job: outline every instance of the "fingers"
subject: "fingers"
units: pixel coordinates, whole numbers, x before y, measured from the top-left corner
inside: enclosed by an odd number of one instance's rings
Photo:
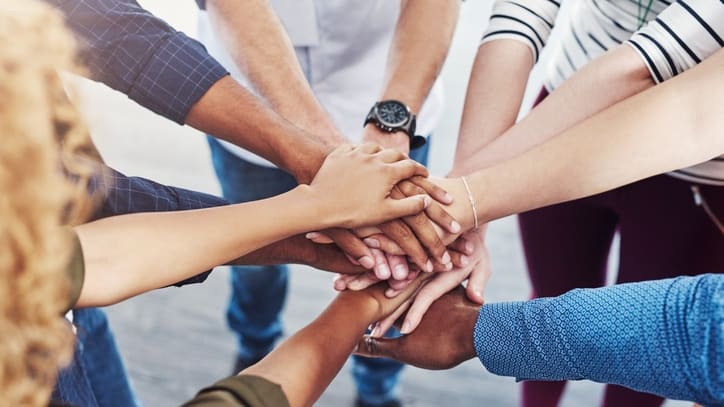
[[[406,256],[394,255],[387,254],[387,260],[394,280],[403,280],[407,279],[409,272],[409,268]]]
[[[433,264],[429,259],[428,255],[425,249],[417,238],[407,224],[399,220],[395,220],[380,225],[380,228],[383,233],[399,245],[402,250],[407,254],[412,263],[423,270],[428,271],[433,271]]]
[[[354,275],[340,275],[335,278],[334,283],[334,289],[338,291],[349,289],[353,291],[359,291],[367,288],[381,281],[375,276],[374,272],[369,271],[365,273]]]
[[[380,250],[376,249],[370,249],[375,263],[374,270],[375,275],[378,279],[383,280],[389,279],[392,275],[390,267],[388,262],[385,253]]]
[[[467,255],[472,255],[475,251],[475,247],[474,243],[467,238],[467,233],[461,236],[454,242],[448,246],[451,250],[466,254]]]
[[[371,251],[361,240],[348,230],[339,228],[325,230],[325,234],[328,235],[341,250],[349,254],[352,258],[356,259],[359,264],[367,269],[372,269],[375,265],[375,261]]]
[[[383,234],[379,233],[363,239],[363,241],[368,247],[382,250],[383,251],[388,254],[397,255],[401,256],[406,254],[403,249],[392,240]]]
[[[374,337],[383,337],[396,323],[405,313],[409,308],[412,302],[411,298],[403,302],[401,306],[396,309],[393,313],[377,323],[372,331],[370,335]]]
[[[484,291],[487,283],[491,275],[489,260],[486,249],[486,252],[474,268],[470,275],[467,285],[466,290],[467,297],[474,302],[481,305],[484,303]]]
[[[426,168],[422,165],[414,161],[408,159],[401,161],[395,162],[387,165],[389,171],[389,175],[393,178],[394,183],[407,179],[414,176],[418,176],[427,177],[429,174]]]
[[[377,144],[373,143],[365,143],[354,147],[350,150],[346,150],[349,151],[353,150],[354,151],[363,153],[368,154],[372,154],[377,153],[383,150],[382,147]]]
[[[392,163],[403,160],[408,159],[407,155],[396,149],[388,148],[389,149],[384,149],[380,151],[376,154],[383,162],[388,163]]]
[[[467,276],[470,270],[463,269],[459,269],[452,272],[446,273],[436,274],[434,278],[419,291],[405,318],[401,331],[402,334],[408,334],[416,329],[425,314],[433,302],[446,293],[458,286]]]
[[[420,188],[421,188],[430,196],[435,200],[443,204],[447,205],[452,204],[454,200],[453,196],[441,187],[431,181],[427,178],[420,176],[415,176],[410,179],[410,181]]]
[[[442,228],[451,233],[460,233],[461,227],[459,223],[441,206],[436,202],[432,202],[426,209],[426,213],[430,220],[431,220]],[[429,194],[429,192],[423,188],[408,180],[404,180],[397,184],[397,188],[406,196],[410,196]],[[425,179],[421,177],[413,177],[416,179]],[[438,199],[434,196],[430,195],[434,199]],[[446,194],[448,192],[442,191]]]
[[[325,234],[320,232],[310,232],[305,235],[305,237],[315,243],[320,244],[330,244],[335,242]]]

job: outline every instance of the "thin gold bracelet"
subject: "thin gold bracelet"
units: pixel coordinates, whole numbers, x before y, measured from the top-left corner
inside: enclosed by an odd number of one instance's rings
[[[468,199],[470,203],[474,217],[474,228],[478,230],[479,224],[478,217],[474,198],[473,197],[472,193],[467,180],[465,176],[462,176],[461,178],[465,188],[468,195]]]

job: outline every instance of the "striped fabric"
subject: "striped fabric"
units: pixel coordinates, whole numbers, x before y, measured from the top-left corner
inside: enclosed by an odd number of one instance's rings
[[[577,0],[573,2],[570,19],[555,24],[562,1],[546,0],[497,0],[494,5],[490,23],[483,37],[482,43],[505,38],[521,41],[530,47],[536,62],[555,25],[561,32],[561,40],[554,50],[553,61],[548,70],[544,84],[549,91],[553,90],[591,60],[624,42],[631,46],[642,58],[656,83],[662,82],[694,66],[724,46],[724,0],[687,0],[674,2],[663,0]],[[686,169],[675,171],[670,175],[690,181],[724,186],[724,157]]]

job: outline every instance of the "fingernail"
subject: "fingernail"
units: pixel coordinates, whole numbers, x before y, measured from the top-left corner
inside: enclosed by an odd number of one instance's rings
[[[460,224],[456,221],[452,221],[450,225],[450,229],[452,233],[458,233],[461,229],[461,228]]]
[[[460,258],[460,262],[462,266],[467,266],[469,264],[469,260],[467,256],[463,255]]]
[[[468,242],[466,242],[465,245],[465,249],[467,253],[472,254],[474,251],[474,247],[472,243]]]
[[[380,243],[377,239],[369,238],[365,238],[363,241],[366,245],[372,248],[378,248],[380,247]]]
[[[434,269],[433,262],[432,264],[431,260],[428,260],[425,265],[425,269],[424,271],[429,273],[433,271]]]
[[[424,204],[424,208],[427,208],[430,204],[431,203],[431,199],[427,196],[426,196],[424,197],[423,198]]]
[[[406,271],[404,266],[400,264],[400,265],[395,266],[394,271],[394,273],[395,279],[399,279],[398,280],[404,277]]]
[[[373,259],[369,256],[362,256],[358,261],[363,267],[367,269],[371,269],[374,267],[375,263]]]
[[[446,264],[450,263],[451,262],[451,258],[450,254],[446,251],[443,255],[441,259],[441,263]]]
[[[305,237],[308,239],[314,239],[320,236],[320,234],[316,232],[310,232],[305,235]]]
[[[453,264],[451,263],[446,263],[443,265],[446,271],[449,271],[453,269]]]
[[[395,295],[396,291],[394,289],[390,288],[388,288],[385,292],[385,296],[389,298],[393,297]]]
[[[388,266],[383,264],[378,267],[378,277],[382,279],[387,279],[391,276],[391,272]]]
[[[405,321],[402,326],[400,332],[402,334],[407,334],[411,331],[410,330],[411,325],[409,321]]]
[[[446,192],[443,197],[443,198],[446,202],[450,202],[451,203],[454,199],[452,195]]]

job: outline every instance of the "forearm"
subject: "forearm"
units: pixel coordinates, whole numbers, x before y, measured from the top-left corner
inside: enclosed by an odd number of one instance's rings
[[[721,301],[724,283],[720,275],[701,276],[621,285],[598,289],[575,290],[560,297],[513,303],[490,304],[481,308],[474,332],[476,351],[483,365],[492,373],[524,379],[545,380],[590,380],[621,385],[671,398],[697,401],[707,404],[719,404],[724,397],[718,366],[724,357],[721,346],[724,339],[719,328],[724,312]]]
[[[464,166],[469,159],[515,124],[524,95],[529,75],[534,63],[533,54],[529,46],[519,41],[510,39],[501,39],[482,44],[479,49],[470,75],[456,151],[453,174],[463,175],[470,171]],[[458,165],[462,166],[460,171],[456,169]]]
[[[319,227],[329,226],[316,210],[315,203],[318,199],[308,196],[306,187],[302,186],[286,194],[270,199],[243,204],[190,211],[133,214],[108,218],[76,227],[83,249],[85,261],[85,281],[78,306],[108,305],[153,289],[167,286],[229,261],[278,240]],[[269,223],[268,219],[277,219],[275,223]]]
[[[292,407],[309,406],[313,404],[340,370],[369,324],[379,317],[375,305],[364,292],[347,292],[339,295],[327,309],[314,321],[291,337],[260,362],[241,373],[260,376],[281,385]]]
[[[469,179],[477,204],[479,221],[484,221],[598,193],[654,175],[706,161],[724,152],[724,141],[720,130],[724,124],[724,106],[718,100],[724,89],[724,52],[720,51],[697,67],[663,84],[626,100],[584,121],[545,143],[519,156],[471,175]],[[472,223],[469,218],[461,223],[469,227]]]
[[[385,80],[382,93],[379,100],[398,100],[409,106],[414,115],[419,113],[444,64],[454,32],[459,12],[459,0],[402,0],[400,14],[387,58]],[[380,143],[389,148],[395,148],[404,152],[409,152],[409,137],[403,133],[378,135],[372,132],[372,141]]]
[[[291,43],[281,23],[266,0],[245,1],[242,6],[238,0],[215,0],[206,2],[208,13],[216,32],[240,70],[249,80],[251,84],[276,112],[295,125],[311,133],[324,143],[331,146],[336,146],[344,140],[321,105],[315,97],[302,71]]]
[[[294,175],[300,183],[306,183],[310,181],[321,165],[331,148],[313,136],[287,121],[231,78],[227,76],[218,82],[194,105],[186,119],[188,124],[198,129],[240,146],[265,158]]]
[[[460,158],[458,174],[464,174],[499,163],[518,155],[544,142],[576,124],[618,102],[652,87],[654,83],[644,62],[628,45],[622,45],[585,66],[553,92],[518,123],[508,129],[497,127],[491,130],[504,130],[501,136],[482,148],[467,148],[462,151],[472,151],[469,155]],[[478,137],[490,141],[485,132],[471,126],[471,137]],[[468,137],[467,128],[462,128],[460,136],[464,140]],[[489,115],[480,115],[477,120],[482,121],[490,119]],[[509,84],[501,78],[498,82],[501,87]],[[472,103],[470,114],[475,115],[473,108],[477,105]],[[512,125],[515,120],[515,116],[508,123]],[[495,131],[488,132],[496,137]],[[459,144],[458,152],[464,146]],[[501,90],[499,94],[506,94]]]

